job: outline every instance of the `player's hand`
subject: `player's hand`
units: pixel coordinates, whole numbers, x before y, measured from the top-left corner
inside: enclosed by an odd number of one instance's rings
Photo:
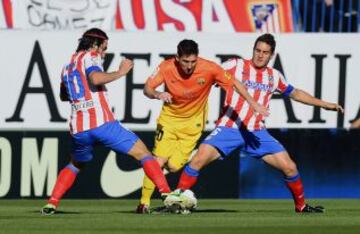
[[[166,92],[163,92],[159,93],[157,96],[156,94],[156,98],[165,102],[166,103],[172,103],[172,95],[170,93]]]
[[[326,103],[324,107],[323,108],[327,110],[330,110],[339,112],[344,113],[344,111],[343,107],[338,104],[334,103]]]
[[[123,59],[119,65],[118,72],[119,72],[121,76],[125,75],[133,68],[133,64],[134,65],[132,60],[128,59],[124,58],[126,59]]]
[[[264,116],[269,116],[269,112],[267,108],[264,106],[260,105],[257,103],[256,103],[253,108],[255,112]]]

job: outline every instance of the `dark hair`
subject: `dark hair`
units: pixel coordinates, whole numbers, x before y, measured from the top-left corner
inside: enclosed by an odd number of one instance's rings
[[[185,40],[180,41],[177,47],[177,55],[180,57],[184,55],[198,55],[199,52],[198,45],[195,41],[187,39],[183,39]]]
[[[254,44],[253,50],[255,50],[255,48],[258,42],[263,42],[267,44],[271,47],[271,53],[273,54],[275,50],[276,44],[276,42],[272,34],[267,33],[262,35],[257,38]]]
[[[93,46],[95,45],[99,46],[106,40],[108,40],[108,37],[105,32],[100,29],[96,28],[91,28],[85,32],[79,40],[79,42],[76,52],[78,52],[82,50],[87,50]]]

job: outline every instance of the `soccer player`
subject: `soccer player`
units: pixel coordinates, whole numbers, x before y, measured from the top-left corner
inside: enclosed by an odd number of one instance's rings
[[[223,113],[217,122],[217,126],[203,142],[199,147],[199,149],[190,162],[184,169],[180,178],[176,191],[167,196],[164,202],[167,206],[182,203],[181,190],[189,189],[196,183],[200,170],[208,164],[221,156],[225,157],[238,147],[251,156],[262,160],[271,166],[279,170],[283,173],[285,182],[293,197],[295,205],[295,212],[323,212],[323,207],[314,207],[310,206],[305,203],[303,185],[298,171],[296,165],[282,145],[267,132],[264,124],[265,116],[255,113],[244,100],[245,99],[231,89],[228,89],[223,109]],[[303,90],[295,88],[287,82],[281,73],[275,69],[268,67],[268,64],[274,53],[276,43],[272,34],[264,34],[257,38],[254,44],[253,51],[253,55],[251,60],[238,59],[233,59],[225,63],[223,67],[245,85],[248,91],[259,104],[269,107],[269,103],[274,92],[280,92],[283,96],[288,96],[294,100],[309,105],[317,106],[324,109],[343,112],[343,108],[339,105],[335,103],[331,103],[315,98]]]
[[[233,76],[228,73],[217,64],[202,58],[198,57],[198,44],[194,41],[185,39],[180,42],[177,47],[177,55],[173,58],[164,61],[158,66],[153,74],[147,79],[144,89],[144,94],[151,99],[158,99],[164,102],[161,113],[157,121],[157,127],[153,152],[161,167],[165,167],[171,172],[175,172],[181,169],[187,162],[202,133],[207,119],[208,105],[208,98],[212,85],[216,83],[224,89],[235,87],[235,91],[247,101],[254,112],[267,113],[267,109],[254,101],[246,91],[240,82],[236,81]],[[154,190],[154,184],[145,176],[142,188],[142,196],[139,204],[137,208],[137,213],[149,213],[150,198]],[[160,92],[155,89],[163,83],[165,86],[165,92]]]
[[[78,173],[93,157],[92,153],[94,144],[98,142],[106,146],[119,153],[125,153],[140,161],[144,170],[146,175],[155,183],[158,188],[160,193],[168,193],[170,190],[161,168],[157,162],[141,140],[131,131],[123,127],[119,121],[116,121],[108,103],[106,84],[114,81],[127,74],[133,68],[133,61],[126,59],[123,60],[116,71],[108,73],[103,71],[102,60],[104,58],[108,43],[108,37],[105,32],[97,28],[93,28],[86,31],[79,40],[78,46],[75,53],[71,57],[70,62],[64,66],[61,75],[61,82],[60,97],[62,101],[68,101],[71,107],[70,126],[71,138],[72,138],[71,161],[65,168],[60,171],[54,188],[47,204],[41,209],[41,213],[45,215],[54,214],[59,204],[60,200],[68,189],[70,189],[74,182]]]

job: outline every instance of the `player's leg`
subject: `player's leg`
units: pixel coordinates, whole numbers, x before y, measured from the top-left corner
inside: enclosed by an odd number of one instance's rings
[[[304,189],[302,181],[300,175],[294,162],[286,151],[281,151],[283,152],[276,153],[272,155],[267,155],[262,158],[268,164],[280,170],[284,175],[284,179],[286,184],[292,195],[294,201],[295,207],[295,212],[320,213],[324,212],[324,208],[320,206],[312,207],[306,204],[305,202]]]
[[[219,158],[221,155],[225,157],[231,153],[235,149],[243,145],[244,141],[241,135],[237,129],[230,128],[224,127],[217,127],[213,132],[209,134],[207,138],[203,141],[198,150],[190,162],[184,169],[182,173],[177,187],[178,189],[165,198],[164,202],[165,206],[170,207],[175,204],[176,205],[180,205],[186,203],[186,197],[183,197],[181,191],[189,189],[196,183],[199,175],[199,171],[205,166],[211,162]]]
[[[174,192],[171,193],[165,198],[164,203],[165,206],[172,209],[178,209],[184,204],[188,202],[186,196],[182,196],[182,191],[189,189],[196,183],[199,175],[199,171],[206,165],[220,157],[220,154],[214,146],[207,144],[202,143],[194,156],[191,160],[189,164],[185,167],[180,177],[177,188]]]
[[[268,164],[273,167],[279,170],[283,173],[286,182],[293,196],[295,204],[296,209],[301,209],[305,206],[304,197],[304,192],[300,177],[297,170],[296,165],[291,158],[283,146],[274,138],[269,134],[267,130],[263,129],[264,130],[250,131],[243,131],[243,135],[244,135],[247,143],[245,149],[249,155],[255,157],[260,158]]]
[[[158,123],[156,133],[154,139],[154,144],[153,153],[161,168],[162,168],[167,164],[168,160],[173,154],[177,150],[176,145],[177,147],[177,141],[176,130],[169,128],[165,128]],[[147,210],[150,204],[151,197],[155,189],[154,183],[145,174],[143,181],[140,203],[137,207],[136,212],[139,213],[147,213]]]
[[[248,149],[249,152],[260,155],[264,155],[262,158],[266,163],[275,168],[279,170],[283,173],[285,182],[293,197],[295,205],[296,212],[322,212],[321,209],[314,208],[309,206],[305,204],[304,189],[297,167],[295,163],[281,144],[269,134],[266,130],[262,130],[255,133],[260,143],[256,149]]]
[[[198,150],[194,156],[191,160],[188,165],[186,165],[181,175],[177,188],[183,190],[190,189],[197,181],[199,175],[199,171],[205,166],[211,162],[217,159],[222,155],[225,156],[229,155],[231,151],[242,145],[244,142],[242,137],[237,129],[228,128],[224,127],[218,127],[210,133],[200,146]]]
[[[183,131],[185,132],[180,132],[178,135],[179,139],[177,142],[176,152],[170,157],[167,164],[167,168],[169,171],[174,173],[178,171],[183,168],[190,159],[193,153],[195,155],[197,151],[195,153],[194,151],[194,147],[195,148],[198,141],[201,136],[202,132],[196,132],[196,133],[188,131],[189,132]]]
[[[186,165],[180,177],[177,188],[183,190],[189,189],[194,185],[196,184],[199,174],[200,170],[205,166],[211,162],[219,158],[220,157],[220,153],[218,151],[214,146],[207,144],[202,143],[199,147],[198,151],[196,153],[188,165]]]
[[[53,214],[57,208],[64,194],[71,188],[74,183],[78,173],[85,166],[87,162],[91,160],[93,156],[92,151],[93,147],[92,146],[94,142],[89,135],[89,131],[85,132],[79,133],[72,136],[72,153],[71,151],[72,158],[69,164],[62,169],[59,174],[52,192],[51,196],[48,200],[48,202],[41,210],[42,214],[46,215]]]
[[[141,196],[139,204],[136,209],[136,213],[142,214],[144,213],[148,213],[150,212],[149,207],[150,209],[151,197],[156,187],[155,185],[150,178],[146,175],[144,175],[142,188],[141,191]],[[156,157],[156,159],[158,162],[161,168],[163,168],[165,163],[167,162],[167,159]]]
[[[160,193],[169,193],[170,189],[167,182],[165,177],[159,164],[149,151],[143,142],[131,131],[123,127],[118,121],[113,121],[115,122],[106,123],[100,132],[96,136],[97,140],[104,144],[106,146],[120,153],[125,153],[140,161],[142,166],[145,173],[154,183],[158,189]]]
[[[282,151],[271,155],[267,155],[262,158],[266,163],[279,170],[283,173],[285,181],[293,197],[295,205],[296,210],[301,210],[305,207],[304,190],[302,182],[295,163],[292,160],[289,155],[286,151]]]

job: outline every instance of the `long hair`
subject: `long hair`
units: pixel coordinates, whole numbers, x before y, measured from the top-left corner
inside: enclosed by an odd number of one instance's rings
[[[85,32],[79,40],[79,42],[76,52],[78,52],[82,50],[88,50],[88,49],[93,47],[94,45],[99,46],[106,40],[108,40],[108,37],[105,32],[100,29],[96,28],[91,28]]]

